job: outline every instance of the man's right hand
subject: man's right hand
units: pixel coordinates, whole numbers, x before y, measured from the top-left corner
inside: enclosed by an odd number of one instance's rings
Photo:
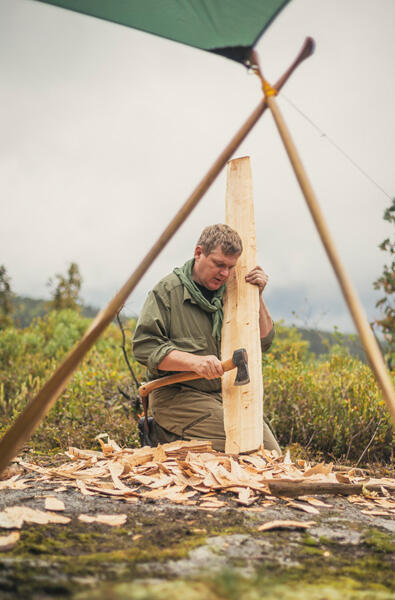
[[[213,379],[223,376],[224,372],[221,362],[215,355],[207,355],[205,356],[196,356],[197,361],[193,369],[193,371],[200,375],[204,378],[209,379]]]
[[[191,353],[173,350],[164,358],[158,366],[159,370],[170,371],[191,371],[195,372],[203,378],[210,379],[220,378],[224,373],[222,365],[219,359],[214,355],[199,356]]]

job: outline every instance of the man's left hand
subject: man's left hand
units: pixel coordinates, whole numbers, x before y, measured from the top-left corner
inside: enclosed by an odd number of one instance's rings
[[[255,285],[259,286],[259,293],[262,293],[269,279],[269,277],[265,271],[259,266],[257,266],[249,272],[245,277],[246,282]]]

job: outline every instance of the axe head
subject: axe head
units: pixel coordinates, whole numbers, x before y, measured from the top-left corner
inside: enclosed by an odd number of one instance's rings
[[[237,369],[236,377],[233,385],[239,386],[244,385],[249,383],[250,381],[248,366],[248,357],[246,349],[242,348],[234,351],[232,359],[233,363]]]

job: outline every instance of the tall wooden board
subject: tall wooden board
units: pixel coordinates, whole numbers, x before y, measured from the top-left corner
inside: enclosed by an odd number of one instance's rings
[[[250,384],[238,387],[233,385],[235,374],[231,371],[223,375],[222,388],[226,442],[225,451],[231,453],[247,452],[258,448],[263,442],[263,390],[261,352],[259,328],[259,291],[257,287],[245,282],[245,275],[256,266],[256,239],[251,170],[249,157],[243,157],[229,161],[227,169],[226,208],[226,223],[238,232],[243,242],[243,252],[228,282],[226,295],[224,301],[224,315],[221,352],[224,359],[230,357],[235,349],[242,347],[246,348],[249,360]]]

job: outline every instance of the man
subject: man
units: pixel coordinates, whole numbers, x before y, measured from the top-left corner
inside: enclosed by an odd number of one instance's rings
[[[205,227],[197,243],[193,258],[161,280],[149,294],[137,324],[133,342],[134,357],[147,367],[147,378],[153,379],[179,371],[193,371],[200,375],[201,379],[168,386],[155,390],[150,395],[150,406],[154,419],[150,424],[150,436],[153,444],[169,442],[179,439],[211,439],[214,449],[224,451],[225,437],[220,377],[224,374],[220,358],[220,339],[222,323],[222,301],[225,285],[242,251],[242,243],[239,234],[227,225],[218,224]],[[260,294],[260,305],[259,322],[262,351],[268,350],[274,337],[273,322],[261,296],[269,278],[258,265],[245,278],[249,284],[258,286]],[[265,448],[282,454],[277,442],[267,425],[263,423]]]

